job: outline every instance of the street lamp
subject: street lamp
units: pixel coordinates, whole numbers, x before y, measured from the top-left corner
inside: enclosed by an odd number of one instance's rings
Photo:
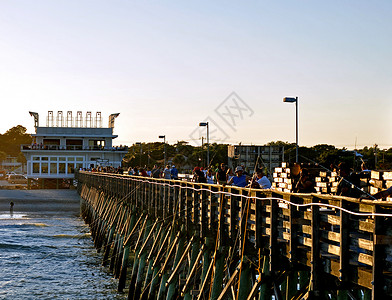
[[[298,164],[298,97],[293,98],[291,97],[285,97],[283,100],[283,102],[294,103],[296,104],[296,161]]]
[[[207,122],[201,122],[200,121],[199,126],[206,126],[207,130],[207,167],[208,169],[210,164],[209,155],[209,123]]]
[[[163,168],[165,168],[166,164],[166,144],[165,135],[160,135],[159,138],[163,138],[164,140],[164,164]]]

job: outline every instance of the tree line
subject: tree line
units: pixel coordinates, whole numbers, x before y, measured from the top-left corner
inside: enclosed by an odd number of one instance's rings
[[[127,149],[129,149],[123,160],[123,167],[146,166],[152,168],[155,164],[164,165],[166,151],[166,163],[175,164],[179,170],[183,171],[190,170],[196,166],[201,166],[205,167],[209,165],[215,167],[222,162],[227,164],[228,158],[227,144],[218,144],[214,143],[210,144],[210,162],[206,163],[207,149],[206,145],[200,146],[193,146],[185,141],[179,141],[173,144],[164,144],[163,142],[141,143],[134,144]],[[333,145],[321,144],[310,147],[299,146],[299,162],[308,163],[317,163],[327,167],[337,164],[344,161],[351,166],[355,170],[359,170],[363,162],[368,169],[388,170],[392,169],[392,148],[386,149],[381,149],[376,145],[354,150],[349,150],[345,147],[341,148],[337,148]],[[33,139],[31,135],[25,132],[28,130],[20,124],[7,130],[4,134],[0,134],[0,160],[2,161],[8,157],[16,157],[19,162],[24,162],[26,161],[21,151],[21,144],[31,144]],[[295,143],[291,143],[280,141],[274,141],[267,144],[273,146],[284,146],[285,161],[291,162],[295,162]]]

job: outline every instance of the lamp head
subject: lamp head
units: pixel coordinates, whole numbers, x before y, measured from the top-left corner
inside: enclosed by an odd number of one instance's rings
[[[289,97],[285,97],[284,99],[283,97],[283,102],[286,102],[293,103],[297,102],[298,98],[296,97],[297,98]]]
[[[160,135],[159,138],[165,138],[165,135]]]
[[[208,122],[201,122],[200,121],[199,126],[208,126]]]

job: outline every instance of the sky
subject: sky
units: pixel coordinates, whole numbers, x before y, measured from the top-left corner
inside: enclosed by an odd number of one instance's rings
[[[298,97],[299,145],[308,146],[327,144],[353,149],[376,144],[383,149],[392,148],[392,17],[392,1],[337,0],[325,1],[294,0],[276,1],[210,1],[52,0],[0,0],[0,134],[14,126],[21,125],[27,128],[27,133],[34,133],[34,121],[28,111],[39,112],[40,126],[46,126],[47,112],[70,111],[76,116],[76,111],[102,113],[104,128],[108,123],[108,116],[113,113],[121,113],[115,121],[116,145],[131,145],[137,142],[163,141],[158,137],[163,134],[169,144],[184,140],[197,146],[207,135],[207,128],[199,126],[199,122],[209,122],[209,142],[263,145],[271,141],[295,142],[296,120],[296,103],[283,103],[283,97]]]

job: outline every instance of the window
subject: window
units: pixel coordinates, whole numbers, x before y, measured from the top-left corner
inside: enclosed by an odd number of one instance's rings
[[[50,174],[57,174],[57,163],[50,163]]]
[[[74,172],[74,165],[75,164],[71,163],[66,164],[68,165],[67,173],[69,174],[73,174]]]
[[[81,139],[67,139],[66,142],[66,148],[69,150],[78,150],[82,149],[83,144],[83,140]]]
[[[46,145],[60,145],[60,139],[43,139],[43,144]]]
[[[66,141],[66,145],[77,145],[82,146],[83,142],[83,140],[81,139],[67,139]]]
[[[40,157],[33,157],[34,162],[35,161],[39,161],[40,159]]]
[[[56,157],[50,157],[50,161],[56,161],[59,159]]]
[[[66,166],[65,165],[67,164],[63,163],[59,163],[59,172],[57,173],[61,174],[65,174],[65,170]]]
[[[66,161],[66,157],[59,157],[59,161]]]
[[[41,173],[44,174],[48,174],[48,163],[42,163],[41,166]]]
[[[39,174],[40,172],[40,164],[38,163],[33,163],[33,173],[35,174]]]
[[[105,140],[89,140],[89,147],[93,149],[100,149],[105,147]]]

